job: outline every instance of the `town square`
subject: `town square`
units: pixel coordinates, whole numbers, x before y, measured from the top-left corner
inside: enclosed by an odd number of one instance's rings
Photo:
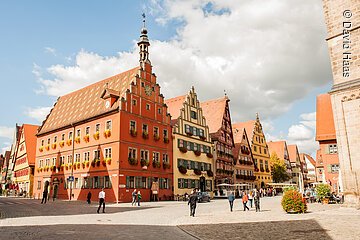
[[[161,239],[360,239],[360,232],[356,225],[360,219],[360,151],[358,145],[360,137],[360,49],[359,44],[360,2],[356,0],[278,1],[228,1],[178,0],[150,1],[135,1],[77,2],[2,2],[5,37],[0,42],[3,87],[0,130],[0,239]],[[13,20],[11,12],[18,13],[19,18]]]

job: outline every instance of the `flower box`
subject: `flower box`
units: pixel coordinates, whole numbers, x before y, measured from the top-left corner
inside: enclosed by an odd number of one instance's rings
[[[130,129],[130,135],[134,137],[138,136],[137,135],[137,131],[134,129]]]
[[[80,169],[81,164],[82,163],[78,162],[76,164],[77,169]]]
[[[205,155],[209,158],[213,158],[213,154],[212,153],[208,153]]]
[[[164,141],[163,139],[164,143],[169,143],[169,138],[165,137],[164,136]]]
[[[48,152],[50,149],[50,145],[46,145],[48,146],[45,146],[45,148]]]
[[[43,152],[44,148],[44,146],[40,146],[39,149],[40,152]]]
[[[100,160],[99,159],[95,161],[96,166],[99,167],[100,165]]]
[[[187,148],[185,147],[179,147],[179,149],[182,153],[186,153],[187,152]]]
[[[149,136],[148,132],[144,132],[143,131],[142,136],[144,139],[148,139],[149,137]]]
[[[154,168],[160,168],[160,165],[161,167],[160,161],[153,161],[152,164]]]
[[[102,164],[105,168],[106,165],[106,159],[103,159]]]
[[[130,157],[129,156],[128,160],[131,166],[132,165],[137,165],[138,164],[138,160],[134,158]]]
[[[111,131],[112,130],[108,129],[104,131],[104,137],[107,138],[111,136]]]
[[[266,172],[270,172],[270,171],[267,167],[265,170]]]
[[[65,141],[60,141],[59,144],[60,147],[64,147],[65,143]]]
[[[96,166],[96,160],[95,159],[91,162],[91,166],[94,167]]]
[[[143,159],[142,158],[140,162],[142,167],[146,166],[147,168],[149,165],[149,160]]]
[[[199,169],[195,169],[193,170],[196,175],[201,175],[201,170]]]
[[[111,158],[106,158],[105,161],[106,159],[106,164],[109,165],[111,164]]]
[[[87,136],[86,134],[83,138],[86,143],[90,141],[90,137],[88,133]]]
[[[96,140],[99,140],[100,136],[100,134],[97,130],[97,132],[93,134],[93,138]]]
[[[185,133],[189,136],[192,136],[193,134],[193,132],[189,131],[188,131]]]
[[[160,139],[160,136],[157,134],[154,135],[154,140],[157,141],[161,140]]]
[[[264,168],[260,167],[260,171],[263,172],[264,172]]]
[[[55,143],[52,144],[52,149],[56,149],[57,144]]]
[[[195,152],[194,150],[194,154],[197,156],[200,156],[201,155],[201,151],[197,150]]]
[[[66,143],[68,146],[72,145],[72,140],[70,139],[66,141]]]
[[[202,140],[206,140],[206,136],[200,136],[198,137]]]
[[[185,174],[187,173],[187,169],[183,166],[179,166],[178,168],[180,173]]]
[[[213,177],[214,175],[212,171],[211,170],[207,170],[207,174],[209,177]]]
[[[90,163],[89,161],[85,161],[86,168],[87,167],[89,167]]]
[[[56,166],[52,166],[51,169],[54,173],[56,170]]]
[[[170,163],[166,162],[163,162],[163,169],[170,169]]]
[[[81,138],[80,137],[76,137],[74,141],[75,141],[75,143],[79,144],[81,142]]]

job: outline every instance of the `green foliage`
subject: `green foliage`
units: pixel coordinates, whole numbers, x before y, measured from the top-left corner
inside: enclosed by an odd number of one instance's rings
[[[293,186],[286,186],[288,187],[283,187],[283,191],[284,193],[290,190],[293,190],[298,191],[297,187]]]
[[[283,209],[288,213],[290,212],[297,213],[305,213],[307,209],[307,206],[306,201],[302,196],[297,190],[289,190],[285,192],[284,193],[281,204],[282,204]]]
[[[278,157],[276,153],[272,153],[274,154],[271,154],[270,161],[272,166],[272,170],[271,172],[273,181],[276,183],[279,183],[284,182],[290,179],[290,178],[286,171],[286,167],[285,162],[278,158]]]
[[[322,200],[326,197],[330,195],[331,189],[329,185],[327,184],[320,184],[316,186],[316,191],[317,197],[321,200]]]

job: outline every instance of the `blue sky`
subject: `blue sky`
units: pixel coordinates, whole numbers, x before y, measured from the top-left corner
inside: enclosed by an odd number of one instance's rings
[[[223,90],[227,91],[231,101],[234,121],[249,120],[258,111],[268,129],[267,133],[270,139],[288,138],[291,126],[304,125],[300,129],[305,136],[291,139],[294,143],[304,144],[303,151],[314,151],[316,145],[310,143],[314,135],[314,129],[303,123],[302,114],[309,114],[315,112],[316,94],[329,91],[332,81],[325,40],[326,34],[322,15],[321,2],[305,1],[291,1],[279,4],[276,0],[259,5],[257,0],[250,3],[246,1],[229,1],[225,4],[221,1],[149,1],[4,1],[0,2],[0,75],[2,90],[0,105],[2,112],[0,120],[0,149],[7,147],[11,142],[9,128],[13,128],[16,123],[28,123],[39,124],[44,114],[41,110],[52,106],[57,96],[99,80],[111,73],[117,73],[137,64],[137,50],[135,46],[141,26],[141,12],[147,12],[147,26],[151,42],[150,57],[166,98],[186,93],[194,84],[198,92],[199,98],[204,100],[223,96]],[[96,61],[102,62],[101,69],[95,73],[93,78],[86,79],[87,63],[96,64]],[[272,16],[284,11],[289,12],[278,19]],[[80,75],[79,79],[68,77],[72,71]],[[316,12],[310,16],[305,15],[303,10]],[[70,86],[68,90],[61,90],[65,86]],[[307,118],[308,123],[315,120]],[[273,9],[268,12],[269,5]]]

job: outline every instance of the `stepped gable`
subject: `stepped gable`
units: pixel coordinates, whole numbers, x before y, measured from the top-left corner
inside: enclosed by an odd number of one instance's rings
[[[222,98],[210,100],[209,101],[201,102],[201,107],[203,111],[203,115],[205,118],[207,122],[208,128],[209,126],[209,133],[212,134],[217,133],[220,128],[221,130],[224,115],[227,101],[228,101],[228,97],[222,97]]]
[[[236,132],[241,132],[242,130],[240,129],[245,129],[248,139],[250,146],[253,138],[253,132],[256,120],[251,120],[246,122],[241,122],[232,124],[232,128],[234,137],[234,142],[236,143],[240,143],[242,140],[242,134],[236,134]]]
[[[130,87],[131,82],[135,80],[135,76],[139,73],[140,67],[137,67],[111,77],[95,83],[86,87],[63,96],[58,99],[50,113],[43,123],[38,133],[38,135],[69,126],[74,123],[89,119],[108,112],[118,109],[119,105],[119,100],[124,97],[126,92]],[[114,94],[119,96],[118,100],[107,108],[105,105],[105,101],[103,98],[105,89],[110,94]]]
[[[330,94],[321,94],[317,96],[316,115],[316,141],[327,140],[331,140],[336,139],[336,134],[334,125],[334,121],[332,107]]]

